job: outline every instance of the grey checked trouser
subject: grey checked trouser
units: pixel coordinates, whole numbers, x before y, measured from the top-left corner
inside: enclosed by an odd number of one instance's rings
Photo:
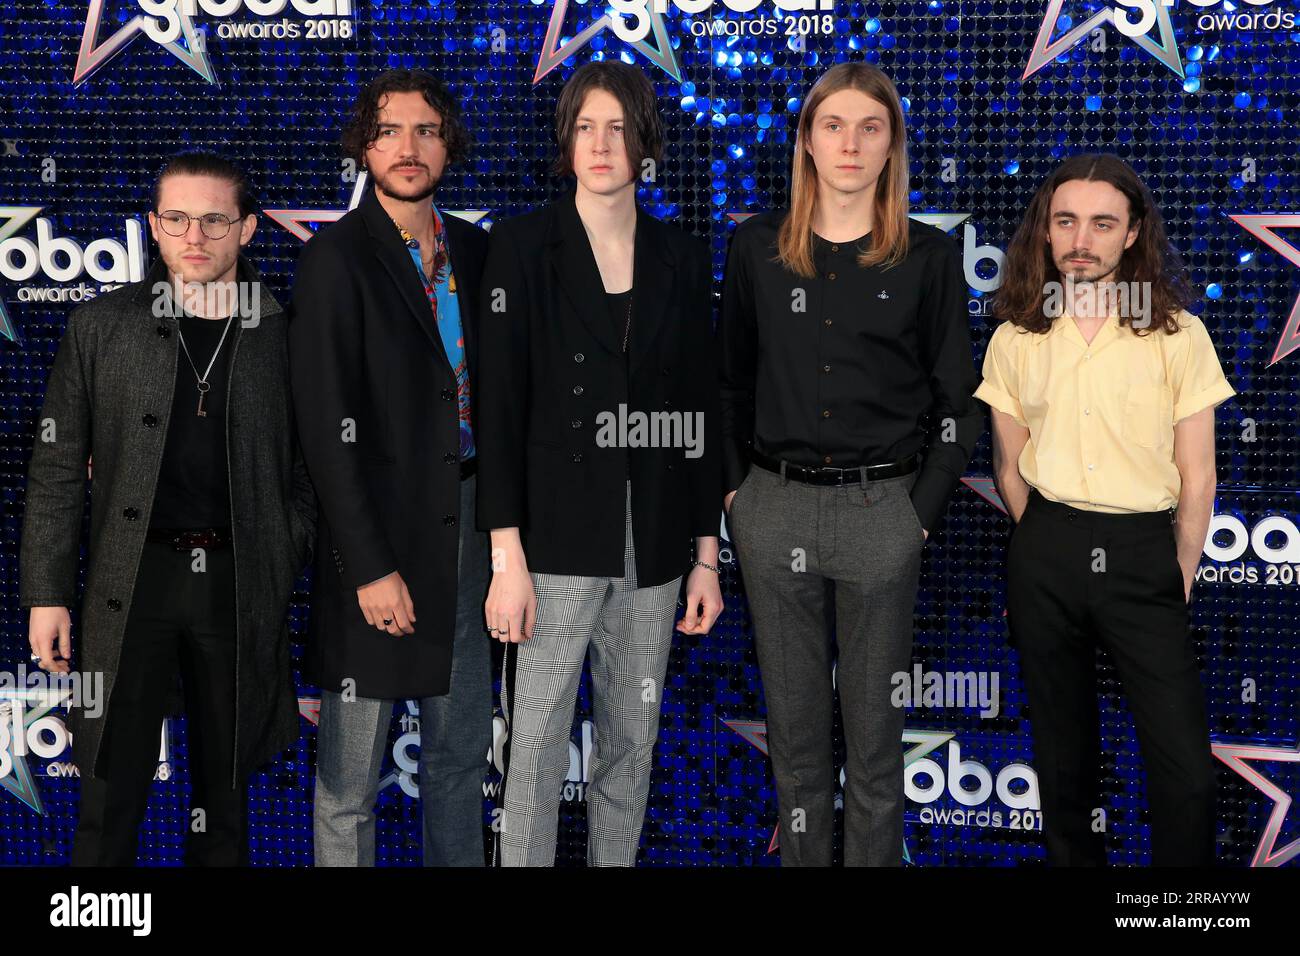
[[[503,682],[503,705],[510,719],[510,742],[500,843],[503,866],[554,866],[559,805],[567,768],[576,697],[584,659],[590,649],[596,735],[586,796],[588,831],[587,863],[592,866],[632,866],[635,862],[646,805],[664,683],[681,578],[653,587],[637,588],[630,511],[626,523],[624,577],[615,578],[533,573],[537,609],[532,638],[518,644],[515,679],[509,699]]]

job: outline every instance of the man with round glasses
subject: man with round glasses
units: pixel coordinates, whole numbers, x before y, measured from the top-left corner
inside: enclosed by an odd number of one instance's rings
[[[244,173],[218,154],[188,153],[173,157],[155,183],[149,222],[161,256],[145,280],[102,295],[72,312],[48,380],[28,477],[20,557],[20,604],[30,610],[29,638],[33,661],[49,672],[70,673],[73,665],[72,621],[88,462],[93,464],[87,582],[79,619],[76,666],[81,674],[102,673],[106,709],[72,709],[73,755],[81,776],[81,806],[72,855],[73,865],[132,865],[160,752],[160,731],[178,675],[184,691],[192,799],[186,857],[190,865],[238,865],[246,862],[246,778],[252,770],[294,742],[298,732],[296,696],[290,671],[286,616],[298,571],[308,562],[315,533],[315,498],[295,440],[288,371],[286,317],[240,252],[255,234],[255,208]]]

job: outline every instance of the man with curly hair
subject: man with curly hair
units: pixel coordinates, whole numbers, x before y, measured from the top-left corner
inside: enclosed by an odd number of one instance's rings
[[[314,822],[316,865],[374,865],[376,789],[395,700],[418,699],[421,746],[419,772],[425,866],[483,866],[482,780],[491,727],[490,653],[480,617],[490,567],[486,536],[474,529],[476,466],[471,393],[477,359],[475,299],[486,249],[486,233],[440,210],[432,198],[445,168],[466,158],[469,140],[458,104],[437,79],[423,71],[393,70],[380,75],[360,93],[343,136],[344,152],[366,170],[372,182],[357,208],[307,242],[295,276],[290,336],[293,391],[304,453],[321,502],[320,539],[311,614],[308,676],[321,687]]]

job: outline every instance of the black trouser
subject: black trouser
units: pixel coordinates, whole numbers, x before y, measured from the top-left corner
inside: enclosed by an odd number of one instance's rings
[[[233,788],[236,648],[233,552],[227,547],[206,549],[206,570],[195,570],[191,550],[176,551],[168,544],[149,542],[144,546],[115,682],[110,699],[97,776],[83,768],[80,813],[72,857],[73,866],[129,866],[135,864],[138,836],[158,762],[161,726],[177,673],[181,675],[185,696],[192,802],[187,824],[187,865],[226,866],[246,864],[246,788],[244,778]]]
[[[1028,697],[1048,859],[1052,865],[1105,865],[1104,835],[1097,809],[1105,809],[1107,825],[1113,809],[1105,806],[1099,792],[1100,751],[1095,649],[1098,644],[1110,654],[1132,713],[1145,767],[1153,865],[1209,866],[1213,861],[1215,780],[1202,686],[1188,627],[1188,613],[1169,512],[1114,515],[1080,510],[1050,501],[1032,491],[1028,506],[1012,537],[1008,558],[1008,622]]]

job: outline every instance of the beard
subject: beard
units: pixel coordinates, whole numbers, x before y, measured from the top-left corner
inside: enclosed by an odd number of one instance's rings
[[[1099,282],[1113,275],[1119,267],[1120,256],[1111,261],[1107,261],[1088,254],[1092,261],[1081,264],[1072,263],[1067,260],[1078,256],[1076,250],[1072,250],[1055,263],[1058,271],[1063,276],[1068,276],[1076,282]]]
[[[418,181],[404,182],[395,175],[393,171],[405,167],[400,164],[392,167],[384,174],[373,174],[377,190],[391,198],[407,202],[417,202],[430,198],[436,190],[437,180],[431,176],[423,182]],[[426,176],[429,172],[427,167],[415,167],[424,169]]]

